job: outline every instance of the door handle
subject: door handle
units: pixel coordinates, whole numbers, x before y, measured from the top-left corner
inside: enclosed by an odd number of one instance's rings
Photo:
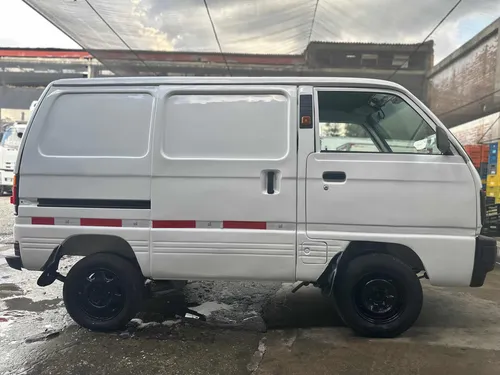
[[[346,173],[341,171],[327,171],[323,172],[323,181],[326,182],[345,182],[346,180]]]
[[[268,171],[267,174],[267,194],[274,194],[275,190],[274,186],[275,176],[275,172],[273,171]]]

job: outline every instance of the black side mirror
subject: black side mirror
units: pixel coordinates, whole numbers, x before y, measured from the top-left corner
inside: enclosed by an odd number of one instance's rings
[[[438,126],[436,130],[436,139],[437,147],[441,152],[444,155],[451,155],[451,145],[449,139],[445,130]]]
[[[17,134],[18,138],[22,138],[23,134],[22,132],[18,132]]]

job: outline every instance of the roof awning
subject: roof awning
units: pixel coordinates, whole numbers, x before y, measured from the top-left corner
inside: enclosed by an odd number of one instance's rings
[[[426,1],[409,3],[405,0],[388,0],[384,2],[361,0],[205,0],[77,0],[23,0],[29,5],[87,50],[112,70],[126,70],[123,62],[109,57],[109,51],[122,51],[121,57],[142,66],[142,74],[147,74],[147,61],[136,52],[161,52],[174,51],[239,53],[253,54],[292,55],[302,54],[310,41],[397,43],[420,43],[437,23],[453,6],[453,1]],[[456,26],[456,21],[473,11],[486,13],[483,4],[469,5],[463,3],[445,22],[432,38],[444,41],[437,44],[438,54],[451,53],[456,46],[447,43],[446,30]]]

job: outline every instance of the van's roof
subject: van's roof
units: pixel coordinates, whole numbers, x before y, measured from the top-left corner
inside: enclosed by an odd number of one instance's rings
[[[394,89],[401,91],[408,91],[399,84],[389,81],[374,79],[339,77],[179,77],[118,77],[94,78],[90,79],[86,78],[65,79],[54,81],[52,86],[103,86],[126,85],[146,85],[150,86],[163,85],[226,85],[230,84],[245,85],[300,85],[323,86],[358,87],[368,87]]]

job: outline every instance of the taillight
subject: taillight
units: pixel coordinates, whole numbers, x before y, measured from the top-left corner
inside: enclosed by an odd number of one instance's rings
[[[10,199],[10,203],[15,205],[15,212],[17,215],[18,205],[18,186],[17,182],[18,180],[17,175],[14,175],[13,180],[12,190],[12,194]]]

